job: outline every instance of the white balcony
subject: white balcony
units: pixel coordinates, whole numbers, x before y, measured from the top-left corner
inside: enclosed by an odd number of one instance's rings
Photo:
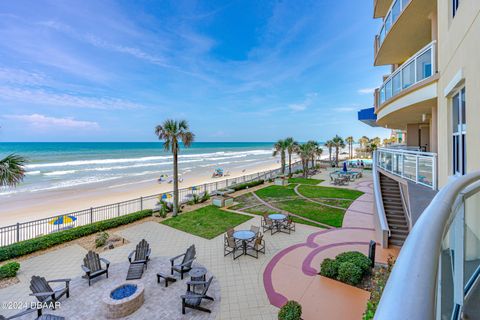
[[[437,164],[437,155],[433,153],[408,150],[400,149],[380,148],[377,150],[376,161],[376,166],[390,173],[424,186],[437,190],[437,174],[436,170]]]
[[[400,15],[404,10],[410,2],[412,0],[394,0],[386,16],[385,17],[379,33],[376,37],[377,41],[377,48],[380,48],[384,41],[386,36],[390,32],[391,28],[395,23]]]
[[[436,41],[433,41],[415,54],[404,63],[387,78],[379,89],[377,108],[389,100],[397,96],[405,90],[435,75],[436,71]]]

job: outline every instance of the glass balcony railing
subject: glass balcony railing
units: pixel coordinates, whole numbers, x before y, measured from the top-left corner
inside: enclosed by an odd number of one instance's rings
[[[392,4],[389,11],[385,17],[381,28],[379,33],[376,38],[377,40],[377,49],[381,47],[386,36],[391,29],[391,28],[395,23],[400,15],[411,1],[412,0],[395,0]]]
[[[393,72],[384,82],[379,89],[378,100],[377,106],[379,106],[390,99],[394,97],[409,87],[434,75],[436,71],[436,60],[435,55],[436,45],[436,41],[433,41],[414,55]]]
[[[376,165],[380,168],[385,170],[393,174],[431,188],[435,190],[437,189],[436,175],[437,155],[433,153],[399,149],[395,148],[378,148],[376,158],[377,161]]]

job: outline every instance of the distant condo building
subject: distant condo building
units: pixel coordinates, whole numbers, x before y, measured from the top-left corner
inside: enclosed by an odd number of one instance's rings
[[[374,18],[382,19],[381,27],[374,39],[374,66],[391,66],[391,73],[383,77],[380,87],[375,90],[373,108],[361,110],[357,118],[369,125],[387,128],[402,133],[402,139],[377,150],[374,156],[374,186],[378,242],[385,246],[403,246],[376,314],[376,319],[480,319],[480,84],[480,0],[374,0]]]

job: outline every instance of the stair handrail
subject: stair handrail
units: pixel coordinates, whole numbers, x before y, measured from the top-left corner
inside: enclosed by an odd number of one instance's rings
[[[376,150],[373,154],[373,163],[372,170],[373,180],[373,184],[375,203],[375,220],[376,224],[377,239],[381,239],[381,244],[383,248],[388,248],[388,240],[391,234],[386,216],[385,211],[383,204],[383,199],[381,190],[380,179],[379,173],[377,169],[377,153]]]
[[[401,320],[405,319],[418,320],[435,320],[438,310],[437,301],[439,264],[441,251],[442,241],[457,213],[456,208],[467,198],[480,191],[480,170],[460,177],[455,177],[438,192],[430,204],[421,215],[413,227],[402,248],[383,292],[382,297],[376,311],[374,320]]]

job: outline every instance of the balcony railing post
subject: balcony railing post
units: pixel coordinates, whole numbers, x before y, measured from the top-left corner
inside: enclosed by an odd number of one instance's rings
[[[419,176],[419,159],[418,154],[415,158],[415,170],[416,168],[415,172],[416,172],[415,178],[415,182],[418,183],[419,179],[418,180]]]

